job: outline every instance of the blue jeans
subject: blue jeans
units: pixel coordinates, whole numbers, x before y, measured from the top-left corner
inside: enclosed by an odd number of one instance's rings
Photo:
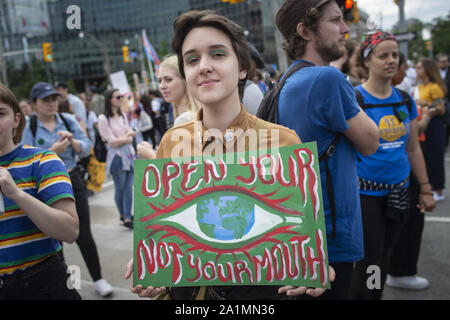
[[[133,189],[134,175],[133,170],[127,171],[122,170],[122,160],[120,156],[115,156],[112,162],[110,170],[114,182],[115,188],[115,197],[114,197],[116,205],[121,217],[127,220],[131,220],[132,216]]]

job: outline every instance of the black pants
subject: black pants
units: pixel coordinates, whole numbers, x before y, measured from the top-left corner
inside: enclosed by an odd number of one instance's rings
[[[389,274],[393,276],[411,276],[417,274],[417,263],[419,258],[421,242],[424,225],[424,220],[425,214],[420,212],[420,210],[416,207],[420,202],[419,198],[420,194],[420,187],[412,174],[411,173],[410,178],[409,196],[410,198],[410,213],[402,229],[397,243],[393,251],[389,270]]]
[[[81,300],[79,293],[74,289],[69,289],[67,283],[69,276],[67,272],[67,266],[63,261],[59,260],[40,272],[26,279],[17,278],[15,282],[0,288],[0,301],[5,300]]]
[[[354,262],[330,262],[329,265],[335,270],[336,276],[335,280],[331,284],[331,289],[325,291],[325,293],[320,296],[316,298],[310,296],[305,294],[300,296],[296,296],[297,300],[347,300],[349,297],[350,289],[354,267]]]
[[[386,217],[385,213],[387,208],[386,203],[387,197],[381,197],[367,196],[360,194],[361,203],[364,239],[364,259],[356,263],[351,286],[350,295],[350,299],[355,300],[380,300],[382,295],[383,290],[388,268],[390,264],[390,260],[404,222],[391,219]],[[369,278],[375,274],[372,270],[372,265],[380,270],[379,289],[376,288],[370,289],[368,285]]]
[[[427,169],[427,173],[433,190],[441,190],[445,188],[445,170],[444,165],[445,143],[445,129],[443,121],[440,117],[435,117],[430,122],[425,132],[426,140],[421,144]]]
[[[90,223],[90,215],[87,192],[84,180],[81,177],[77,169],[73,169],[70,173],[75,200],[76,208],[79,220],[79,236],[76,241],[93,281],[102,279],[99,258],[95,242],[91,232]]]

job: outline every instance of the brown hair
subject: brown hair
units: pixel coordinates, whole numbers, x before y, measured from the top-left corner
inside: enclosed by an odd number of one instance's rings
[[[283,42],[282,47],[286,54],[289,60],[295,60],[304,55],[306,48],[307,40],[303,39],[297,32],[296,27],[299,23],[303,23],[305,28],[317,34],[318,30],[319,22],[323,15],[322,12],[324,3],[318,7],[310,7],[303,15],[294,13],[303,12],[304,3],[301,1],[286,1],[282,8],[278,12],[276,16],[276,23],[277,27],[283,35],[286,40]]]
[[[351,74],[351,70],[352,64],[351,58],[352,58],[358,45],[356,41],[352,39],[347,39],[345,42],[345,47],[347,54],[347,59],[343,65],[342,66],[342,70],[341,70],[343,73],[348,75]]]
[[[64,99],[60,101],[59,100],[58,107],[58,112],[72,113],[70,109],[70,103],[68,99]]]
[[[182,77],[185,79],[184,64],[182,53],[182,45],[187,34],[195,28],[206,27],[211,27],[219,30],[225,33],[229,38],[234,51],[237,57],[240,67],[248,71],[250,68],[250,56],[248,43],[244,35],[243,29],[239,25],[225,17],[216,13],[211,10],[193,10],[185,13],[176,18],[173,25],[174,35],[172,39],[172,47],[178,58],[179,71]],[[242,96],[247,78],[247,76],[238,82],[240,98]]]
[[[21,115],[20,116],[18,127],[13,130],[13,140],[14,144],[18,144],[21,141],[23,130],[25,126],[25,117],[22,111],[19,106],[19,105],[15,96],[7,87],[0,83],[0,101],[9,106],[13,111],[14,117],[17,113]]]
[[[108,122],[110,118],[113,117],[112,107],[111,100],[114,93],[115,92],[120,90],[115,88],[113,89],[111,89],[105,92],[104,97],[105,97],[104,106],[104,114],[108,120]],[[123,117],[120,107],[118,110],[118,114]]]
[[[445,96],[447,93],[447,88],[445,83],[440,74],[436,61],[432,59],[426,58],[422,58],[418,61],[423,64],[422,65],[426,74],[431,82],[438,84],[444,92]]]

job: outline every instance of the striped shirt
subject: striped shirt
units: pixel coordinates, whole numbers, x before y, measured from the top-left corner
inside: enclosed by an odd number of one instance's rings
[[[74,199],[71,182],[63,162],[55,153],[26,145],[18,147],[11,152],[0,157],[0,165],[8,170],[19,188],[48,205],[64,198]],[[0,278],[15,273],[21,272],[25,269],[32,266],[57,253],[62,249],[59,241],[52,238],[40,231],[21,209],[10,199],[3,195],[5,208],[5,213],[0,216]]]

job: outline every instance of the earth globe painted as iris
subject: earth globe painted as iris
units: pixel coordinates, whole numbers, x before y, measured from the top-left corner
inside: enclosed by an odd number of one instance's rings
[[[218,240],[238,240],[247,234],[251,229],[255,221],[255,215],[254,204],[245,198],[237,195],[227,195],[223,194],[211,195],[211,194],[198,200],[197,205],[197,218],[201,230],[205,235]]]

